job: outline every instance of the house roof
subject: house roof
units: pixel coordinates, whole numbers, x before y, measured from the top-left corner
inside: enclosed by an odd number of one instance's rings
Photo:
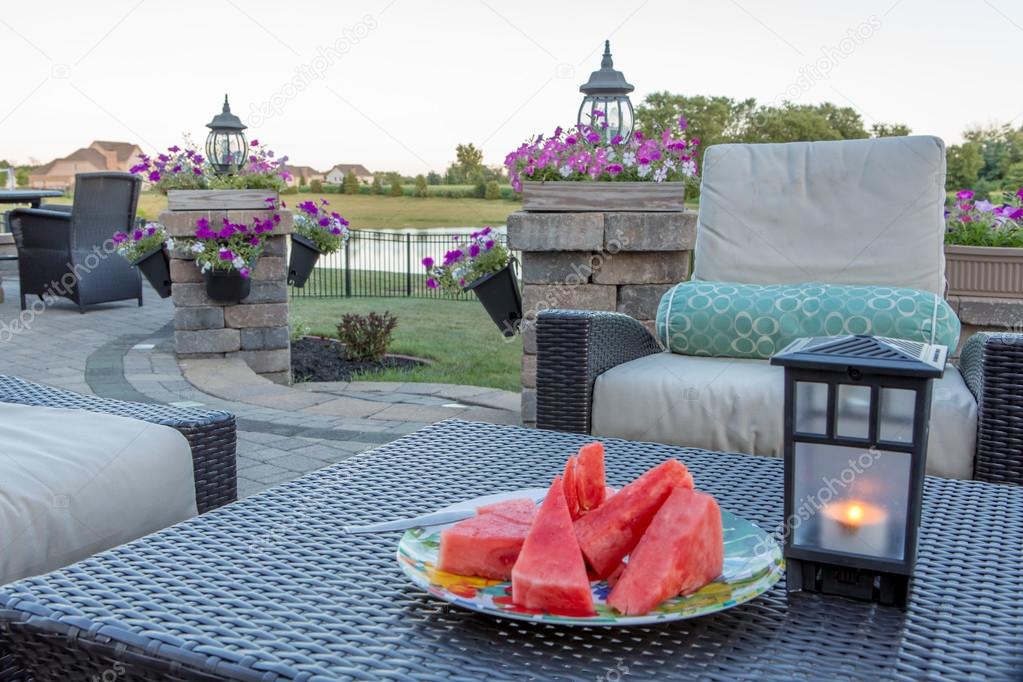
[[[354,171],[357,176],[367,176],[373,174],[361,164],[336,164],[330,169],[333,170],[338,169],[341,173],[346,174],[350,171]]]
[[[86,148],[80,148],[68,156],[55,159],[37,168],[30,172],[30,176],[34,175],[36,176],[49,174],[55,164],[61,161],[78,161],[91,163],[99,169],[107,169],[106,157],[101,153],[95,149],[88,147]]]
[[[139,146],[132,143],[111,141],[96,140],[92,142],[91,147],[99,147],[105,150],[112,151],[116,151],[116,157],[118,161],[125,161],[132,157]]]
[[[285,168],[291,175],[298,177],[308,177],[312,175],[323,175],[325,174],[309,166],[300,166],[286,165]]]

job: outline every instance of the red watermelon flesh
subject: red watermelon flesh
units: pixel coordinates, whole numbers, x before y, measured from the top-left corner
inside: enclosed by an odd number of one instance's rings
[[[478,507],[476,510],[477,515],[493,514],[511,521],[516,521],[527,524],[531,523],[536,512],[536,504],[532,499],[526,498],[517,498]]]
[[[584,561],[576,541],[562,480],[555,478],[533,522],[512,572],[512,600],[518,606],[560,615],[585,616],[594,614],[592,595]]]
[[[691,594],[721,575],[724,554],[721,512],[715,499],[710,495],[686,488],[676,488],[661,506],[637,545],[630,555],[628,563],[607,599],[608,604],[626,615],[641,615],[649,612],[666,599],[679,595]]]
[[[661,505],[674,489],[680,487],[693,488],[693,480],[687,468],[679,460],[669,459],[648,471],[624,487],[602,505],[575,522],[575,531],[579,545],[586,559],[600,577],[605,578],[615,570],[623,558],[633,550]]]
[[[437,565],[439,570],[460,575],[476,576],[497,580],[510,580],[512,573],[512,568],[517,559],[530,527],[530,521],[505,518],[497,513],[485,513],[457,523],[443,530],[441,534]]]
[[[583,446],[576,457],[575,480],[580,515],[584,515],[600,506],[605,501],[606,493],[605,468],[604,464],[605,452],[602,443],[594,442]]]
[[[580,514],[580,510],[576,479],[576,472],[577,456],[570,456],[566,462],[563,477],[563,487],[567,505],[570,515],[573,520],[579,518]]]

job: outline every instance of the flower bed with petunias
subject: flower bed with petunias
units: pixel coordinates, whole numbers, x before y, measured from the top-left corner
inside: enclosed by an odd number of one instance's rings
[[[116,232],[112,237],[117,253],[128,261],[133,263],[155,249],[160,248],[166,243],[169,248],[173,248],[173,240],[169,239],[163,226],[158,223],[150,222],[137,228],[130,233],[122,232]]]
[[[313,242],[321,254],[329,254],[338,251],[350,237],[349,222],[337,212],[328,210],[329,202],[325,199],[321,199],[319,204],[309,200],[299,203],[294,218],[294,232],[303,236]]]
[[[454,248],[448,251],[440,264],[430,257],[423,259],[422,263],[428,274],[426,285],[432,289],[441,289],[449,293],[458,294],[463,292],[465,287],[483,276],[498,272],[508,265],[511,255],[505,246],[494,239],[492,228],[488,226],[466,237],[456,238]]]
[[[158,191],[165,194],[172,189],[268,189],[281,190],[292,177],[286,169],[288,156],[277,157],[275,153],[257,140],[250,141],[250,152],[245,164],[235,174],[225,175],[217,174],[211,164],[197,149],[192,141],[186,137],[184,148],[174,145],[154,157],[144,154],[140,155],[138,163],[130,168],[130,172],[140,177]]]
[[[652,136],[638,130],[626,142],[618,135],[606,144],[597,128],[582,125],[566,130],[558,127],[550,137],[537,136],[506,156],[505,162],[514,190],[521,192],[523,181],[637,181],[668,182],[693,180],[697,175],[697,153],[699,139],[686,139],[687,122],[681,116],[672,127]]]
[[[277,205],[275,201],[268,199],[268,208],[275,210],[271,217],[264,218],[254,217],[251,225],[231,222],[227,217],[223,218],[220,225],[212,224],[209,219],[204,217],[197,220],[194,238],[184,242],[185,247],[194,255],[196,264],[204,274],[210,271],[235,271],[243,278],[248,278],[264,248],[264,235],[273,231],[281,219],[276,211]]]
[[[955,197],[945,211],[946,228],[945,243],[955,245],[1023,248],[1023,187],[1014,192],[1004,192],[998,204],[984,199],[978,200],[972,190],[962,190],[956,193]]]

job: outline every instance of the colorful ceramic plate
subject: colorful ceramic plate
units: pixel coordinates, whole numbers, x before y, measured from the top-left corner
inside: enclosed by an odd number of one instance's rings
[[[624,616],[605,604],[610,589],[606,582],[593,582],[592,586],[596,615],[589,617],[569,617],[540,613],[515,606],[511,601],[511,583],[443,572],[435,568],[439,547],[440,533],[446,525],[407,530],[398,545],[397,558],[404,573],[418,586],[432,595],[467,609],[505,618],[584,626],[625,626],[658,623],[691,618],[727,609],[752,599],[765,592],[781,578],[784,568],[781,550],[776,541],[751,522],[723,510],[725,560],[722,576],[692,595],[667,600],[653,611],[642,616]],[[546,489],[528,489],[482,497],[456,504],[444,509],[472,509],[485,504],[522,497],[541,499]]]

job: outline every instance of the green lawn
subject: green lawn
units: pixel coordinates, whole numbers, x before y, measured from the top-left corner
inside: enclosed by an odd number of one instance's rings
[[[396,298],[306,298],[292,297],[291,302],[292,321],[300,320],[309,325],[312,335],[335,336],[336,324],[344,313],[390,312],[399,319],[390,351],[434,360],[435,364],[408,372],[388,371],[362,377],[368,380],[430,382],[483,386],[515,391],[520,389],[521,338],[505,340],[478,301],[451,301]]]

